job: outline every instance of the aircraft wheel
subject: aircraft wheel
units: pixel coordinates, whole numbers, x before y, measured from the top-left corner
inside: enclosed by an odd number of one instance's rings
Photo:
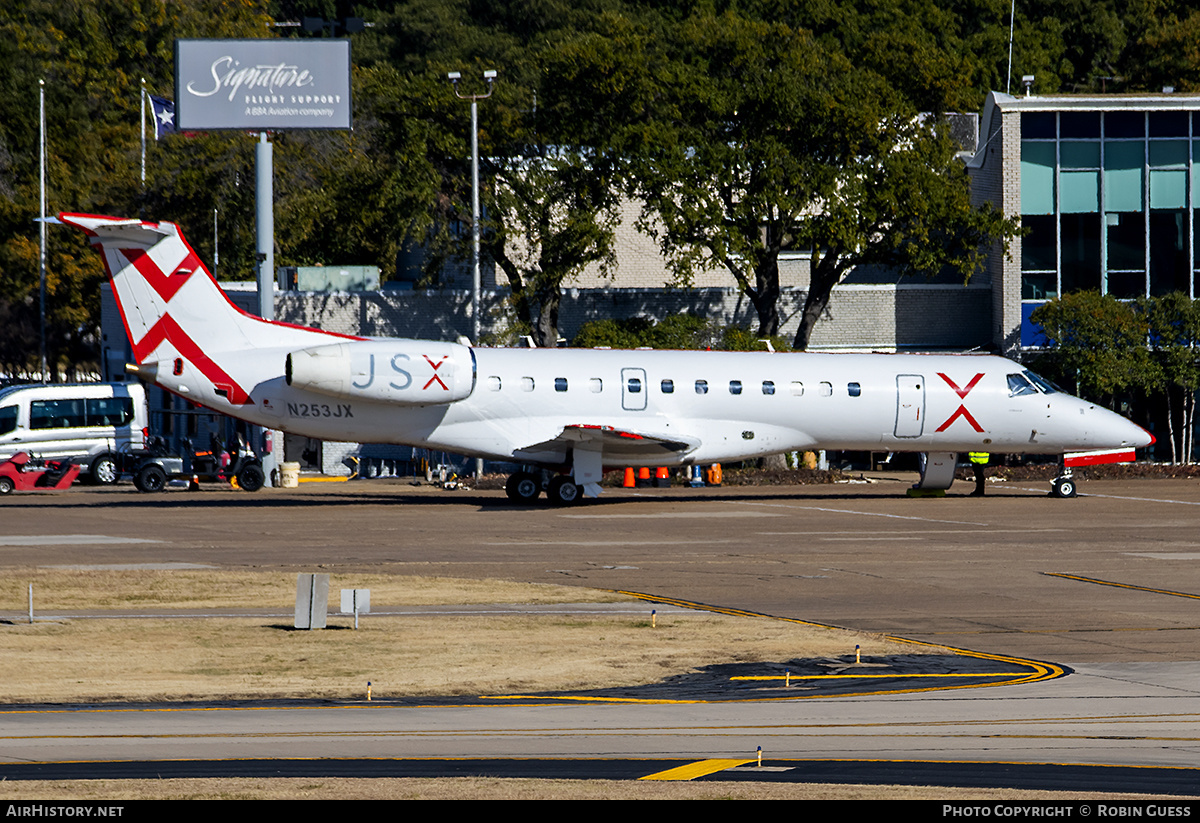
[[[139,491],[148,493],[159,492],[165,488],[167,479],[165,470],[157,464],[149,464],[140,469],[134,476],[134,483]]]
[[[109,454],[102,454],[93,460],[89,468],[92,484],[105,486],[115,484],[119,478],[115,458]]]
[[[578,503],[583,498],[582,488],[574,482],[573,478],[565,476],[560,476],[552,480],[547,491],[549,499],[555,506],[569,506]]]
[[[1077,488],[1074,480],[1070,478],[1060,478],[1053,481],[1052,492],[1053,496],[1061,498],[1072,498],[1076,496],[1077,492]]]
[[[240,488],[250,492],[255,492],[262,488],[265,482],[265,473],[260,465],[252,463],[243,467],[237,475],[237,483]]]
[[[0,495],[7,495],[13,492],[15,487],[14,481],[9,477],[0,477]]]
[[[536,500],[541,491],[540,484],[536,476],[528,472],[516,472],[506,482],[505,491],[510,500],[517,503],[531,503]]]

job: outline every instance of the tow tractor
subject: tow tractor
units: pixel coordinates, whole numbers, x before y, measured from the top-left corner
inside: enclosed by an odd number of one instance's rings
[[[161,438],[153,438],[146,449],[132,452],[126,455],[127,471],[132,475],[134,484],[141,492],[158,492],[164,489],[170,479],[184,479],[191,482],[224,482],[251,492],[261,489],[265,482],[265,475],[260,458],[250,450],[240,434],[230,450],[226,450],[220,440],[213,434],[207,451],[195,450],[188,441],[186,452],[181,456],[170,452]]]
[[[69,461],[47,461],[32,456],[27,452],[22,451],[15,454],[10,458],[0,463],[0,495],[7,495],[16,490],[24,491],[30,490],[67,489],[79,475],[81,467]]]

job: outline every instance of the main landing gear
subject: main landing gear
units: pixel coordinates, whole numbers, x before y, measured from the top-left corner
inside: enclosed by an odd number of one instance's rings
[[[510,476],[505,487],[508,498],[513,502],[526,505],[534,503],[544,489],[550,502],[557,506],[568,506],[576,504],[583,499],[583,488],[575,483],[572,477],[567,475],[550,475],[546,472],[521,470]]]

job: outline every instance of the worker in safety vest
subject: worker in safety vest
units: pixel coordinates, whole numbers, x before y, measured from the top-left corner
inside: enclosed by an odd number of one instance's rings
[[[975,482],[975,489],[970,496],[983,496],[985,492],[984,470],[988,463],[990,458],[990,454],[983,452],[972,452],[967,455],[971,464]]]

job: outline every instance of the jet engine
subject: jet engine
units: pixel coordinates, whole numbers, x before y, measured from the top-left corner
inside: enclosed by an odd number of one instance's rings
[[[472,393],[475,380],[474,356],[470,348],[459,344],[411,340],[366,340],[344,342],[307,348],[289,353],[286,360],[286,380],[289,386],[343,399],[355,399],[415,406],[443,404],[464,399]]]

